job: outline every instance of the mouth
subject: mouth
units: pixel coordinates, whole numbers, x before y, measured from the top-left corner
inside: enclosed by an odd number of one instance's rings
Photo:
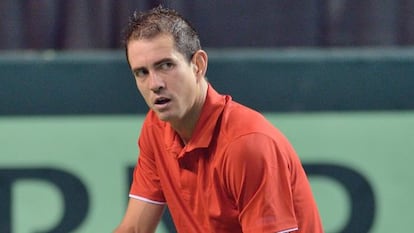
[[[168,103],[172,100],[171,99],[163,97],[161,97],[157,98],[154,102],[154,105],[158,106],[167,104]]]

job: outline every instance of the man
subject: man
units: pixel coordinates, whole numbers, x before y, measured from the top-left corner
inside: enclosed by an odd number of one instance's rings
[[[115,232],[120,233],[145,232],[154,232],[167,204],[177,231],[183,233],[192,233],[285,232],[323,233],[319,215],[306,175],[296,154],[287,139],[260,114],[235,102],[228,96],[218,94],[205,78],[208,60],[207,53],[201,49],[198,35],[188,22],[173,10],[158,7],[146,13],[134,13],[127,28],[125,38],[126,57],[135,78],[137,87],[150,109],[144,121],[138,143],[140,153],[134,173],[134,177],[130,192],[130,198],[124,218]]]

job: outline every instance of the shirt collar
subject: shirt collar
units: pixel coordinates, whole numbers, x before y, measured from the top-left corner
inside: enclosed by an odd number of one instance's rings
[[[211,142],[217,122],[224,108],[226,101],[226,95],[221,95],[215,91],[213,87],[209,84],[208,86],[206,99],[201,112],[199,120],[197,121],[195,129],[192,137],[188,143],[185,147],[185,152],[191,151],[197,148],[207,148]],[[174,150],[179,149],[176,147],[180,147],[180,141],[179,137],[169,124],[168,130],[164,136],[165,143],[170,149]]]
[[[192,149],[203,147],[208,147],[213,136],[215,128],[216,128],[217,122],[224,108],[226,100],[225,96],[217,93],[209,83],[207,92],[207,96],[199,119],[197,123],[192,137],[187,146],[187,151],[194,150]]]

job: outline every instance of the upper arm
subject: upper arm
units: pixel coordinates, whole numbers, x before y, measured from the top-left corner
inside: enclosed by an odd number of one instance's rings
[[[225,187],[240,211],[239,218],[244,232],[267,232],[271,231],[284,232],[290,232],[285,229],[295,229],[297,225],[294,209],[292,189],[290,177],[290,165],[289,160],[283,151],[284,149],[271,138],[263,134],[250,134],[239,138],[230,144],[226,152],[223,176],[225,180]]]
[[[118,227],[113,233],[122,233],[155,232],[157,226],[160,221],[164,209],[164,205],[154,204],[139,200],[138,199],[130,198],[126,212],[124,217],[121,223]]]
[[[289,197],[283,195],[289,195],[290,186],[289,167],[288,162],[279,150],[280,149],[273,139],[263,134],[248,134],[232,142],[227,149],[224,169],[224,176],[226,181],[227,187],[230,192],[230,196],[236,200],[239,209],[243,209],[251,205],[250,202],[257,200],[270,202],[270,204],[279,202],[276,198],[284,199],[279,201],[285,202]],[[283,193],[279,192],[283,189]],[[259,206],[266,203],[261,203]]]

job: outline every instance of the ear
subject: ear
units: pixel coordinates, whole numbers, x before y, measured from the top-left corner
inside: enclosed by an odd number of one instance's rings
[[[199,50],[195,52],[192,59],[193,67],[194,72],[197,77],[201,77],[204,78],[206,74],[208,61],[208,57],[207,53],[203,50]]]

